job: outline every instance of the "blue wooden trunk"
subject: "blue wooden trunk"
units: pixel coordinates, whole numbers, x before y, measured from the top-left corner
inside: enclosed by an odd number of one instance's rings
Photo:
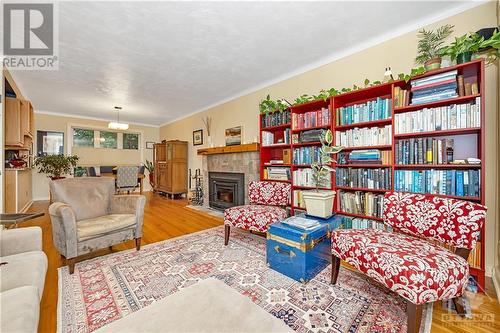
[[[293,279],[304,283],[310,280],[331,263],[331,240],[330,235],[332,230],[339,228],[342,223],[342,216],[335,215],[325,221],[317,218],[311,218],[321,221],[322,226],[311,230],[304,230],[290,226],[281,222],[273,224],[268,228],[266,250],[268,266],[277,271]]]

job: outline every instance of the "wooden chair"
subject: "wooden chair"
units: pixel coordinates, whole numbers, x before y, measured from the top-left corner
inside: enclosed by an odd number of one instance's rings
[[[343,260],[407,300],[407,321],[408,333],[419,332],[423,304],[445,299],[452,299],[459,314],[466,314],[460,298],[467,284],[469,277],[469,266],[467,260],[469,253],[473,249],[486,218],[486,207],[472,202],[420,194],[392,192],[385,194],[383,219],[386,226],[392,228],[395,232],[370,229],[335,230],[332,234],[332,268],[331,283],[335,285],[339,273],[340,261]],[[454,252],[437,245],[435,241],[454,247]]]

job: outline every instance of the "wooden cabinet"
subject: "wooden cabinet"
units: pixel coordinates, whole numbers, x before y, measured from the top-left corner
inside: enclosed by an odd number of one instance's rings
[[[173,140],[162,143],[155,144],[155,165],[156,175],[155,190],[173,195],[187,193],[188,190],[187,185],[188,181],[187,168],[187,155],[188,143],[184,141]]]
[[[30,101],[25,100],[21,100],[20,102],[21,106],[21,118],[20,116],[21,132],[24,137],[34,138],[33,137],[33,123],[34,125],[33,118],[34,118],[33,113],[33,109]]]
[[[21,99],[7,97],[5,100],[5,146],[23,147],[24,143],[24,137],[23,128],[21,128]]]
[[[32,205],[32,186],[31,169],[27,168],[28,169],[5,169],[5,184],[6,188],[5,205],[5,213],[17,213],[24,212]]]

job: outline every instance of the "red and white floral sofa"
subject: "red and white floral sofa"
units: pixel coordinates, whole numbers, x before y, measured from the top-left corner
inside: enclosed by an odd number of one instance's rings
[[[408,332],[418,332],[421,318],[422,304],[445,299],[452,299],[459,314],[464,314],[463,307],[459,299],[467,283],[469,275],[469,266],[467,260],[470,251],[474,247],[486,217],[486,207],[472,202],[413,193],[390,192],[385,195],[383,220],[385,225],[392,228],[394,232],[368,229],[335,230],[332,234],[332,284],[336,283],[341,259],[345,261],[407,300]],[[454,253],[428,240],[434,240],[457,248]]]
[[[276,222],[283,220],[288,216],[285,207],[289,202],[291,187],[290,183],[266,181],[251,181],[248,189],[250,205],[237,206],[229,208],[224,211],[225,237],[225,245],[228,244],[231,227],[241,228],[245,230],[261,232],[266,232],[269,225]]]

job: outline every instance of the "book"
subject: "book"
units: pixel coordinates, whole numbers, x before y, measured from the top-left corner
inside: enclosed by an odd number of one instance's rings
[[[316,111],[312,111],[301,114],[293,113],[292,116],[292,129],[305,129],[309,128],[322,126],[326,126],[330,125],[331,121],[331,113],[329,108],[323,108]]]
[[[336,126],[348,125],[352,124],[385,119],[389,119],[392,114],[392,100],[387,98],[381,98],[379,97],[374,100],[369,101],[365,103],[336,108]]]
[[[371,127],[355,128],[344,131],[335,131],[336,139],[336,145],[339,145],[347,147],[372,146],[375,145],[387,145],[392,143],[392,125],[388,125],[383,127]]]
[[[373,189],[388,190],[392,188],[392,170],[389,168],[365,168],[347,167],[349,168],[336,167],[336,182],[337,186],[342,187],[360,188]]]
[[[454,139],[450,138],[436,139],[438,138],[413,138],[409,139],[398,140],[395,145],[395,163],[400,165],[417,164],[450,164],[454,159]]]
[[[261,118],[261,126],[264,130],[267,127],[271,127],[283,125],[288,124],[290,124],[291,120],[291,112],[288,110],[284,110],[286,111],[280,112],[278,111],[270,113],[264,114]]]
[[[351,192],[347,191],[339,190],[340,208],[342,212],[365,215],[373,217],[382,218],[383,210],[383,206],[384,194],[375,194],[371,192],[365,192],[359,191]]]

